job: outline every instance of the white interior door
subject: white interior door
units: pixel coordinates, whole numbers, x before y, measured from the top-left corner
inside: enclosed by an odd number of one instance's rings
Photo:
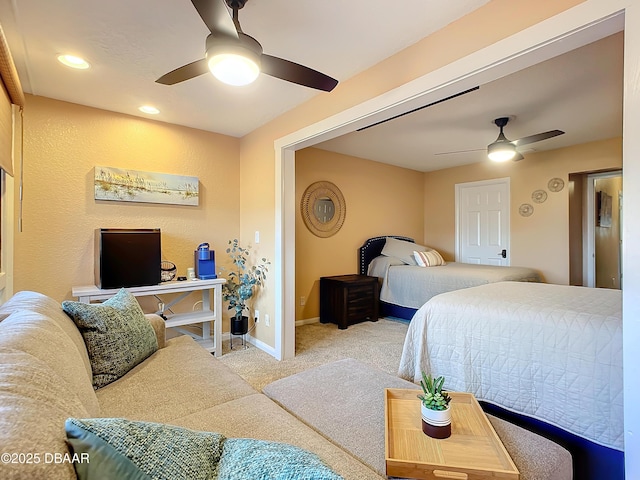
[[[510,262],[509,247],[509,236],[510,178],[503,178],[494,180],[456,184],[456,258],[458,262],[479,264],[508,266]]]

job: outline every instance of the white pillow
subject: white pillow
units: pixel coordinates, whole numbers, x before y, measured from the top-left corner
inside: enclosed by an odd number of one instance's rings
[[[446,263],[443,259],[441,255],[437,251],[432,249],[428,251],[413,251],[414,258],[416,262],[419,266],[426,267],[435,266],[446,265]]]
[[[382,250],[381,254],[386,256],[398,258],[404,263],[410,265],[417,265],[414,257],[413,252],[417,250],[423,251],[431,248],[415,244],[415,243],[388,237]]]

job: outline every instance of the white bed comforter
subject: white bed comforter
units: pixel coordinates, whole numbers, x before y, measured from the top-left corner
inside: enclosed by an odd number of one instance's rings
[[[445,386],[448,390],[472,392],[477,398],[549,423],[599,444],[623,450],[622,312],[621,291],[534,283],[499,282],[438,295],[421,307],[412,319],[405,342],[399,372],[400,377],[418,382],[422,371],[446,377]]]
[[[512,281],[541,282],[542,280],[538,272],[532,268],[512,266],[498,266],[449,262],[443,266],[425,267],[407,265],[398,260],[391,257],[379,256],[370,263],[368,270],[368,275],[379,277],[383,279],[380,295],[380,300],[388,303],[410,308],[417,309],[434,296],[443,293],[500,281]]]

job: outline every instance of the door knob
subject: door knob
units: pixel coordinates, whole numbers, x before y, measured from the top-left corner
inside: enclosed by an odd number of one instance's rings
[[[507,257],[507,253],[506,249],[504,249],[497,255],[499,255],[503,258],[506,258]]]

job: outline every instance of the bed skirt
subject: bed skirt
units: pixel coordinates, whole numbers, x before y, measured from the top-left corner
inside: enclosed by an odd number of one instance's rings
[[[380,301],[380,317],[394,317],[409,321],[411,320],[413,316],[417,311],[417,309],[410,308],[392,304],[386,302]]]
[[[491,403],[480,401],[481,407],[485,412],[531,431],[551,440],[567,449],[572,454],[573,464],[574,480],[624,480],[624,452],[594,443],[560,428],[530,417],[510,411]]]

